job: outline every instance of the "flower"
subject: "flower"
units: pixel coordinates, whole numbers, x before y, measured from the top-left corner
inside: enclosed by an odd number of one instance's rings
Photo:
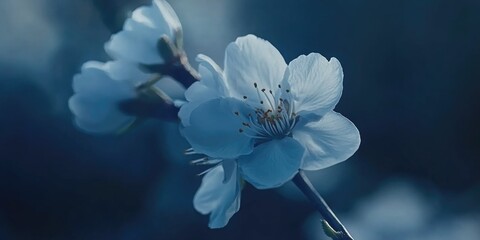
[[[69,106],[75,117],[75,124],[87,132],[102,133],[117,132],[127,127],[137,120],[137,117],[120,109],[120,104],[130,100],[144,98],[148,95],[156,94],[162,97],[162,101],[171,101],[183,99],[185,88],[179,83],[171,78],[162,76],[161,72],[146,72],[140,65],[145,64],[163,64],[166,60],[156,45],[161,41],[172,41],[176,44],[173,50],[181,52],[181,40],[182,28],[177,16],[168,3],[163,0],[154,0],[152,6],[142,6],[133,11],[132,17],[126,20],[122,31],[112,36],[105,46],[105,50],[114,60],[106,63],[91,61],[85,63],[82,67],[81,73],[75,76],[73,82],[74,95],[69,99]]]
[[[105,45],[105,50],[112,58],[124,60],[131,62],[145,64],[161,64],[168,60],[161,54],[158,48],[159,41],[163,35],[171,41],[175,43],[177,48],[181,48],[182,42],[182,29],[180,21],[172,8],[165,0],[153,0],[152,6],[143,6],[138,8],[133,11],[131,18],[127,19],[124,24],[123,30],[116,34],[112,35],[111,39]]]
[[[125,128],[134,123],[137,117],[121,111],[119,104],[127,100],[136,98],[143,93],[136,87],[148,81],[155,75],[145,73],[135,66],[124,61],[111,61],[106,63],[90,61],[83,64],[81,73],[76,75],[73,80],[73,89],[75,93],[69,100],[69,108],[75,116],[75,121],[76,125],[87,132],[96,133],[102,133],[117,132]],[[170,78],[163,78],[155,83],[150,89],[156,89],[164,92],[173,99],[181,99],[185,88],[174,80]]]
[[[292,179],[299,170],[318,170],[346,160],[358,149],[360,142],[360,135],[354,124],[340,114],[333,111],[340,98],[342,92],[343,72],[339,62],[335,57],[329,60],[317,53],[299,56],[287,65],[278,50],[268,42],[253,35],[238,38],[226,48],[224,71],[206,56],[199,55],[201,80],[190,87],[185,94],[188,103],[182,106],[179,115],[182,122],[181,131],[192,147],[193,152],[206,155],[213,159],[235,159],[241,177],[259,189],[265,189],[277,187]]]

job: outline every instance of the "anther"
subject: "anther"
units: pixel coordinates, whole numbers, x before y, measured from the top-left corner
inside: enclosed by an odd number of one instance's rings
[[[281,88],[281,85],[279,83],[278,88]]]
[[[254,86],[256,89],[257,87],[257,83],[255,81]]]
[[[243,129],[239,129],[239,132],[242,133],[243,133],[244,130]]]
[[[247,99],[247,96],[243,96],[243,99]]]
[[[239,112],[235,112],[234,114],[238,116],[239,116]]]
[[[290,91],[291,90],[287,89],[286,92],[289,93]]]
[[[264,101],[260,101],[261,104],[264,104]]]
[[[266,89],[264,88],[260,90],[263,92],[265,92]]]

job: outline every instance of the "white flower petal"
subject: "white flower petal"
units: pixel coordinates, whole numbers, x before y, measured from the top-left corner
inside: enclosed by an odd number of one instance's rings
[[[87,92],[96,91],[99,89],[104,89],[108,87],[109,80],[103,80],[108,78],[102,69],[104,64],[100,62],[90,61],[83,64],[82,68],[81,73],[77,74],[73,77],[72,88],[75,93],[82,92]]]
[[[295,101],[295,108],[298,114],[307,113],[314,113],[318,115],[322,115],[327,112],[334,109],[341,96],[343,87],[343,72],[339,61],[334,57],[329,61],[324,57],[317,53],[312,53],[307,56],[303,55],[290,62],[285,75],[290,86],[291,93]]]
[[[234,112],[247,112],[246,105],[241,101],[231,98],[220,98],[207,101],[201,104],[192,111],[190,117],[190,124],[181,129],[183,134],[195,151],[215,158],[236,158],[237,156],[247,154],[251,152],[253,148],[253,140],[243,133],[239,131],[244,121],[241,116],[237,116]]]
[[[128,125],[134,121],[136,117],[129,116],[124,114],[118,109],[115,101],[111,99],[103,99],[99,96],[83,94],[76,94],[69,99],[69,107],[76,116],[76,122],[78,126],[86,131],[90,132],[105,133],[117,130]]]
[[[199,63],[199,73],[201,77],[200,80],[193,85],[186,91],[185,96],[188,101],[195,102],[203,102],[214,98],[223,97],[228,97],[227,89],[225,85],[225,81],[221,70],[219,66],[212,60],[208,57],[204,55],[198,55],[196,59]]]
[[[224,170],[224,182],[228,182],[236,172],[237,166],[237,164],[235,160],[227,159],[222,162],[222,166]]]
[[[258,189],[265,189],[278,187],[293,178],[300,168],[302,157],[305,150],[303,146],[298,143],[294,138],[287,137],[280,139],[272,140],[257,146],[251,154],[247,156],[243,156],[239,158],[238,162],[240,170],[244,178]]]
[[[122,31],[112,36],[110,40],[105,45],[105,50],[112,58],[145,64],[162,64],[164,60],[158,51],[157,44],[161,36],[165,35],[175,42],[175,32],[181,31],[181,25],[175,13],[169,4],[163,0],[154,0],[152,6],[145,6],[138,8],[132,13],[132,17],[126,20]]]
[[[258,96],[257,90],[254,86],[254,82],[258,84],[258,89],[278,90],[278,85],[281,83],[287,66],[282,56],[274,46],[270,43],[253,35],[249,35],[239,38],[234,42],[228,45],[225,55],[225,74],[228,86],[234,97],[242,99],[244,95],[248,97],[246,101],[253,104],[259,104],[260,100]]]
[[[158,15],[164,20],[162,21],[158,21],[159,25],[161,23],[168,27],[170,30],[171,38],[173,39],[175,31],[181,30],[181,24],[178,18],[178,17],[173,9],[168,3],[167,1],[163,0],[154,0],[154,5],[157,7],[160,14]],[[158,29],[162,29],[159,26]]]
[[[152,5],[148,6],[143,6],[136,9],[132,12],[132,14],[131,19],[136,22],[150,28],[155,29],[161,29],[167,32],[168,27],[164,27],[166,26],[166,24],[161,17],[156,7]]]
[[[225,78],[221,68],[210,58],[207,55],[199,54],[196,59],[199,64],[199,73],[201,77],[200,82],[209,88],[215,91],[215,97],[228,97],[229,95],[225,80]],[[195,99],[194,96],[190,95],[191,99],[190,101],[197,101],[199,96]]]
[[[206,174],[203,178],[201,185],[194,197],[193,201],[195,209],[202,214],[210,214],[209,228],[220,228],[225,226],[233,215],[239,210],[240,206],[241,188],[236,166],[233,170],[232,175],[227,181],[224,181],[224,170],[222,166],[217,166]]]
[[[183,127],[189,127],[190,125],[190,118],[192,111],[196,109],[202,102],[187,102],[182,104],[178,113],[178,117],[179,117]],[[189,89],[194,85],[197,83],[194,83]]]
[[[185,97],[189,102],[183,105],[179,112],[179,116],[184,126],[188,126],[190,123],[190,117],[191,111],[195,109],[199,105],[204,102],[209,100],[221,97],[227,97],[228,95],[224,80],[223,74],[219,66],[208,57],[204,55],[198,55],[197,60],[199,63],[199,72],[201,77],[200,81],[195,82],[189,87],[185,93]]]
[[[305,170],[317,170],[325,168],[343,161],[347,159],[355,153],[360,144],[360,135],[358,130],[352,122],[340,114],[332,111],[331,111],[326,114],[318,121],[300,121],[293,131],[293,138],[302,144],[306,149],[301,168]]]
[[[116,61],[110,61],[104,64],[102,68],[111,78],[116,80],[121,81],[129,82],[132,86],[136,86],[142,83],[151,79],[153,74],[146,73],[141,70],[138,65],[133,63],[122,60],[118,60]]]
[[[161,57],[157,47],[157,43],[161,36],[162,35],[153,35],[154,31],[149,31],[139,26],[131,30],[124,30],[116,34],[112,35],[111,39],[105,44],[105,50],[113,59],[122,59],[127,61],[136,62],[144,64],[161,64],[165,60]]]
[[[113,80],[105,70],[105,64],[97,62],[86,62],[82,68],[82,72],[74,77],[73,84],[73,88],[75,93],[69,100],[69,106],[72,112],[77,118],[77,125],[87,131],[94,132],[108,132],[112,129],[120,128],[132,122],[136,118],[123,114],[118,108],[118,103],[123,100],[136,97],[135,90],[129,82]]]
[[[166,1],[162,0],[154,0],[153,5],[140,7],[133,11],[132,15],[132,19],[137,22],[149,27],[157,30],[157,32],[161,32],[166,35],[173,39],[174,35],[174,31],[181,30],[181,25],[179,20],[173,9],[171,7]]]

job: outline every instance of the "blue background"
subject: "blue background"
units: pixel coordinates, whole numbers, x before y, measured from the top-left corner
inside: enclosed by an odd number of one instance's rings
[[[278,48],[288,62],[300,55],[315,52],[341,60],[345,75],[343,96],[336,109],[355,123],[361,132],[362,143],[358,152],[349,161],[310,175],[316,186],[357,239],[416,239],[480,239],[476,226],[480,226],[480,103],[480,2],[475,0],[411,0],[399,1],[309,0],[289,1],[267,0],[170,0],[184,27],[186,50],[193,65],[195,54],[205,53],[221,64],[225,47],[238,36],[251,33],[268,40]],[[205,169],[190,165],[182,153],[188,146],[178,133],[176,124],[153,120],[122,136],[90,136],[74,126],[66,101],[72,93],[71,81],[83,62],[90,60],[108,61],[103,46],[112,33],[119,31],[129,12],[148,1],[132,0],[69,0],[3,0],[0,4],[0,21],[3,28],[0,41],[0,239],[148,239],[321,239],[320,218],[294,187],[288,185],[278,190],[259,191],[248,185],[243,192],[241,209],[223,230],[207,229],[208,218],[195,212],[191,201],[201,179],[196,175]],[[388,225],[369,224],[377,220]]]

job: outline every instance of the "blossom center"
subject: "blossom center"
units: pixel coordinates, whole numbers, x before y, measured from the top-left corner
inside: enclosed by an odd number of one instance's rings
[[[247,103],[250,107],[251,111],[243,114],[244,120],[239,130],[240,133],[245,134],[260,141],[261,142],[290,136],[293,128],[298,120],[298,117],[294,111],[294,105],[289,89],[283,90],[281,85],[279,84],[275,92],[269,89],[259,88],[257,83],[254,83],[254,87],[256,91],[259,103],[253,106]],[[248,99],[248,96],[243,96],[244,101]],[[240,112],[235,112],[236,116],[240,116]]]

